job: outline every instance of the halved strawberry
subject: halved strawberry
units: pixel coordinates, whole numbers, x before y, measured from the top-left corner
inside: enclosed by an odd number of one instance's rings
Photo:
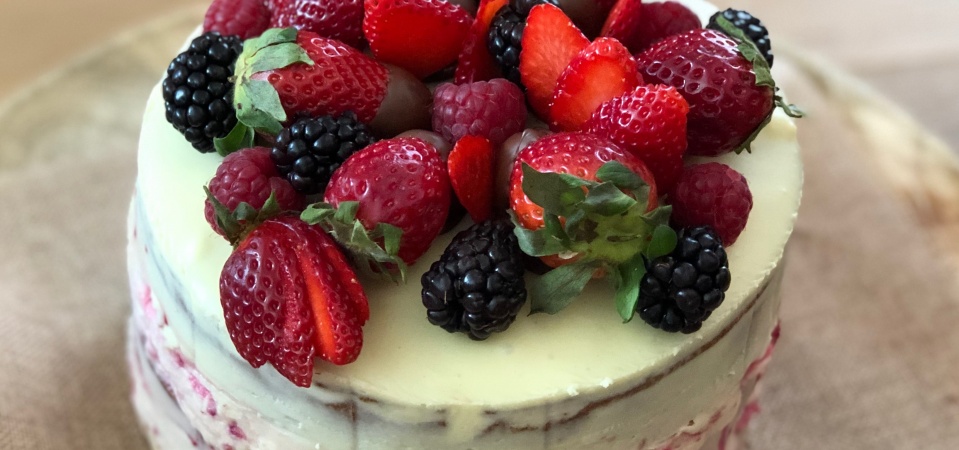
[[[550,4],[542,4],[534,7],[530,12],[522,39],[522,51],[520,55],[520,71],[523,84],[527,89],[527,97],[535,112],[543,118],[549,118],[549,106],[558,80],[571,61],[578,53],[589,45],[589,41],[561,9]]]
[[[363,24],[363,29],[372,52],[379,60],[405,68],[418,77],[422,78],[437,72],[455,61],[461,50],[474,20],[465,9],[444,0],[367,0],[365,4],[366,14]]]
[[[508,4],[508,0],[481,0],[478,9],[476,16],[459,56],[453,80],[457,84],[461,84],[488,80],[502,76],[500,69],[487,49],[487,39],[490,25],[495,15],[500,9]]]
[[[565,131],[578,131],[601,104],[615,97],[631,91],[644,82],[639,73],[635,61],[626,48],[617,40],[610,38],[599,38],[579,53],[561,75],[557,83],[550,109],[551,126],[554,130]]]
[[[609,14],[601,32],[601,36],[615,38],[629,48],[633,48],[641,38],[641,23],[643,4],[641,0],[618,0],[613,7]]]
[[[478,223],[488,220],[492,212],[493,176],[493,161],[494,149],[492,144],[488,139],[478,136],[465,136],[457,142],[449,156],[447,164],[451,185],[460,202],[466,209],[474,222]]]

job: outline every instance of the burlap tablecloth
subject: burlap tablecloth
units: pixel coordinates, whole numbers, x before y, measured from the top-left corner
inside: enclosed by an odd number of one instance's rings
[[[956,289],[956,205],[950,202],[959,196],[959,167],[934,140],[895,109],[844,77],[824,71],[792,50],[778,62],[780,84],[811,114],[801,125],[807,183],[799,224],[789,249],[783,308],[783,337],[765,383],[761,414],[751,429],[752,449],[959,449],[959,294]],[[128,399],[129,387],[123,351],[128,298],[124,260],[124,216],[134,180],[137,131],[146,94],[181,41],[198,20],[195,12],[182,14],[117,40],[106,48],[37,83],[0,108],[0,400],[0,449],[145,449]]]

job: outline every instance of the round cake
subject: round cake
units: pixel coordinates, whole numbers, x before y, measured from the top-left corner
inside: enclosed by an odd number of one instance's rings
[[[754,390],[777,339],[783,252],[794,226],[802,189],[802,168],[791,107],[767,110],[731,148],[723,148],[708,127],[736,128],[720,121],[702,125],[710,113],[669,77],[676,73],[664,67],[684,43],[725,39],[702,27],[737,25],[703,0],[655,3],[635,1],[594,2],[601,19],[582,22],[573,6],[588,2],[489,1],[471,2],[359,1],[359,32],[340,22],[325,36],[352,46],[370,45],[366,59],[388,61],[389,79],[427,80],[435,91],[431,130],[409,132],[411,120],[390,120],[417,102],[394,100],[374,114],[349,113],[351,129],[368,125],[379,141],[357,151],[333,168],[325,193],[299,187],[296,170],[276,175],[296,188],[297,201],[285,201],[275,185],[271,197],[287,210],[313,203],[303,214],[286,214],[260,221],[246,214],[247,229],[231,244],[226,221],[204,215],[204,205],[220,202],[213,181],[225,157],[196,145],[196,137],[171,125],[171,89],[159,83],[147,102],[138,152],[139,172],[129,217],[128,261],[133,302],[128,354],[133,380],[133,403],[153,449],[213,448],[220,449],[733,449],[756,407]],[[616,183],[630,206],[639,200],[651,222],[657,211],[673,212],[653,228],[676,230],[657,253],[659,231],[649,231],[641,251],[628,256],[640,265],[624,315],[621,302],[629,263],[604,256],[586,266],[592,251],[564,251],[542,260],[557,268],[543,275],[532,273],[547,268],[528,255],[521,307],[491,330],[469,322],[442,322],[430,308],[426,292],[444,284],[434,280],[441,260],[459,257],[447,251],[478,233],[473,223],[491,219],[515,233],[513,245],[529,255],[536,229],[524,221],[524,203],[548,196],[529,194],[538,159],[534,151],[548,151],[564,142],[596,142],[617,156],[603,161],[603,169],[628,168],[635,152],[650,170],[635,170],[646,190],[629,190]],[[229,276],[249,281],[229,269],[269,228],[321,230],[312,239],[338,241],[331,251],[354,262],[346,278],[359,284],[369,317],[348,321],[362,324],[361,342],[350,341],[357,353],[344,356],[339,340],[334,355],[320,354],[328,335],[319,319],[306,336],[311,372],[294,378],[273,359],[253,363],[236,327],[261,327],[230,322]],[[331,192],[349,175],[364,172],[353,159],[395,146],[426,148],[441,156],[445,191],[427,199],[414,221],[452,223],[418,255],[379,259],[373,271],[335,223],[307,220],[307,214],[331,206],[347,209]],[[532,36],[557,10],[569,15],[593,42],[570,61],[612,61],[603,45],[624,49],[639,82],[601,91],[634,75],[609,80],[582,69],[603,88],[590,90],[585,102],[574,88],[575,69],[562,70],[557,94],[541,110],[538,82],[524,72],[525,57],[538,43]],[[660,164],[618,142],[617,132],[602,133],[603,109],[614,116],[627,108],[629,96],[655,85],[683,95],[683,171],[670,180]],[[532,112],[521,128],[542,128],[532,138],[507,140],[491,132],[459,131],[440,120],[441,91],[457,87],[437,84],[456,66],[456,85],[518,83]],[[671,311],[686,311],[679,272],[684,264],[703,273],[705,266],[681,262],[689,239],[718,241],[731,277],[718,306],[686,314],[681,327],[671,327]],[[300,36],[279,45],[302,45],[305,26],[284,2],[214,1],[204,27],[188,43],[210,29],[247,38],[288,26],[298,27]],[[424,24],[466,22],[451,61],[427,52],[411,64],[391,45],[391,12],[415,25],[420,7],[443,11],[425,15]],[[487,208],[458,183],[479,179],[501,184],[493,166],[484,177],[467,176],[453,165],[475,148],[492,149],[498,166],[507,157],[509,183],[519,196],[496,184]],[[490,36],[513,20],[526,21],[519,64],[503,61]],[[464,51],[476,29],[481,29],[480,47],[496,65],[497,78],[474,72],[461,80]],[[246,134],[275,159],[298,114],[291,114],[279,135],[255,126]],[[255,34],[236,33],[222,11],[254,15],[262,10],[267,16]],[[585,287],[568,293],[573,282],[550,288],[549,278],[556,273],[581,273]],[[601,172],[575,188],[593,195],[610,184]],[[668,287],[660,296],[667,311],[657,319],[650,282]],[[241,54],[235,82],[276,81],[272,74],[245,76]],[[767,37],[747,42],[767,63],[772,60]],[[573,214],[560,214],[540,230],[571,226]],[[358,288],[344,281],[325,300],[333,302]],[[747,219],[738,226],[727,211],[743,205],[748,198]],[[644,25],[641,40],[624,17],[663,22]],[[449,198],[463,205],[470,215],[457,222]],[[227,146],[233,121],[217,136],[216,149]],[[677,275],[656,281],[657,268],[666,264]],[[377,242],[389,241],[370,223],[362,223]],[[676,5],[699,20],[684,27]],[[293,307],[284,303],[282,319],[288,333]],[[498,105],[493,117],[510,116],[508,106]],[[242,124],[243,99],[232,97]],[[345,260],[323,252],[322,264]],[[720,190],[712,203],[701,198],[710,190]],[[418,33],[402,45],[417,50]],[[306,290],[316,308],[315,291],[308,280]],[[508,202],[512,221],[498,212]],[[400,132],[429,139],[393,137]],[[342,309],[362,316],[360,306]],[[464,135],[480,134],[476,145]],[[283,107],[290,106],[278,85]],[[554,217],[547,206],[539,216]],[[520,139],[527,145],[508,151]],[[709,137],[696,136],[705,125]]]

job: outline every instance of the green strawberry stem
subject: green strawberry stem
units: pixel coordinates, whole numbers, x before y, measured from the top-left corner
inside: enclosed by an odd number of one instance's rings
[[[214,209],[215,220],[226,238],[234,248],[251,232],[258,226],[267,220],[281,215],[283,212],[273,192],[264,203],[263,208],[257,209],[245,202],[240,203],[235,209],[231,210],[214,196],[207,186],[203,188]]]
[[[356,216],[360,204],[355,201],[342,202],[336,207],[328,203],[316,203],[309,206],[301,215],[301,220],[310,224],[319,225],[348,250],[350,254],[367,264],[356,264],[362,268],[374,268],[376,272],[390,276],[394,281],[405,283],[407,266],[398,255],[403,232],[399,227],[386,223],[378,223],[372,230],[368,230]]]
[[[538,172],[527,164],[523,164],[523,190],[531,201],[544,209],[544,227],[532,231],[521,226],[515,215],[511,213],[520,247],[525,253],[537,257],[560,254],[576,255],[576,261],[553,270],[545,275],[533,278],[529,286],[532,308],[531,313],[555,314],[570,304],[582,291],[597,271],[605,271],[617,292],[616,298],[617,308],[625,322],[631,320],[638,296],[639,284],[645,271],[645,260],[671,252],[676,244],[676,234],[668,225],[672,208],[665,206],[649,210],[650,186],[640,177],[619,162],[612,161],[604,164],[596,173],[597,181],[589,181],[567,174]]]

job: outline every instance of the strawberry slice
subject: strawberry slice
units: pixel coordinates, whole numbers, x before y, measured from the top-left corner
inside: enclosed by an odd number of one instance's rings
[[[456,143],[448,158],[448,170],[452,187],[460,202],[465,208],[474,222],[479,223],[489,219],[492,212],[493,180],[493,159],[494,149],[492,144],[488,139],[478,136],[465,136]]]
[[[487,38],[491,22],[499,10],[508,4],[508,0],[481,0],[478,9],[475,21],[471,27],[459,57],[454,76],[454,84],[462,84],[488,80],[502,76],[499,66],[489,52],[487,48]]]
[[[615,97],[631,91],[644,82],[639,73],[635,61],[627,49],[617,40],[610,38],[599,38],[578,54],[558,79],[550,110],[551,127],[555,130],[566,131],[579,131],[596,109],[605,102]]]
[[[423,78],[436,72],[451,64],[457,59],[469,32],[473,21],[470,15],[465,9],[444,0],[367,0],[366,5],[366,16],[363,23],[363,28],[372,52],[379,60],[405,68],[418,77]]]
[[[354,301],[354,306],[357,312],[360,324],[363,325],[368,321],[370,314],[370,309],[367,296],[345,256],[339,248],[334,240],[324,233],[311,229],[317,235],[316,240],[320,245],[320,249],[324,258],[329,261],[333,268],[337,272],[339,279],[347,293],[349,298]]]
[[[581,51],[589,45],[589,41],[561,9],[550,4],[542,4],[534,7],[530,12],[522,39],[522,51],[520,55],[520,71],[523,84],[527,89],[527,97],[534,110],[543,118],[549,117],[549,107],[557,81],[572,59]]]
[[[618,40],[629,48],[639,47],[642,37],[642,26],[641,21],[642,17],[643,5],[642,0],[618,0],[613,7],[608,16],[600,34],[601,36],[614,38]]]

